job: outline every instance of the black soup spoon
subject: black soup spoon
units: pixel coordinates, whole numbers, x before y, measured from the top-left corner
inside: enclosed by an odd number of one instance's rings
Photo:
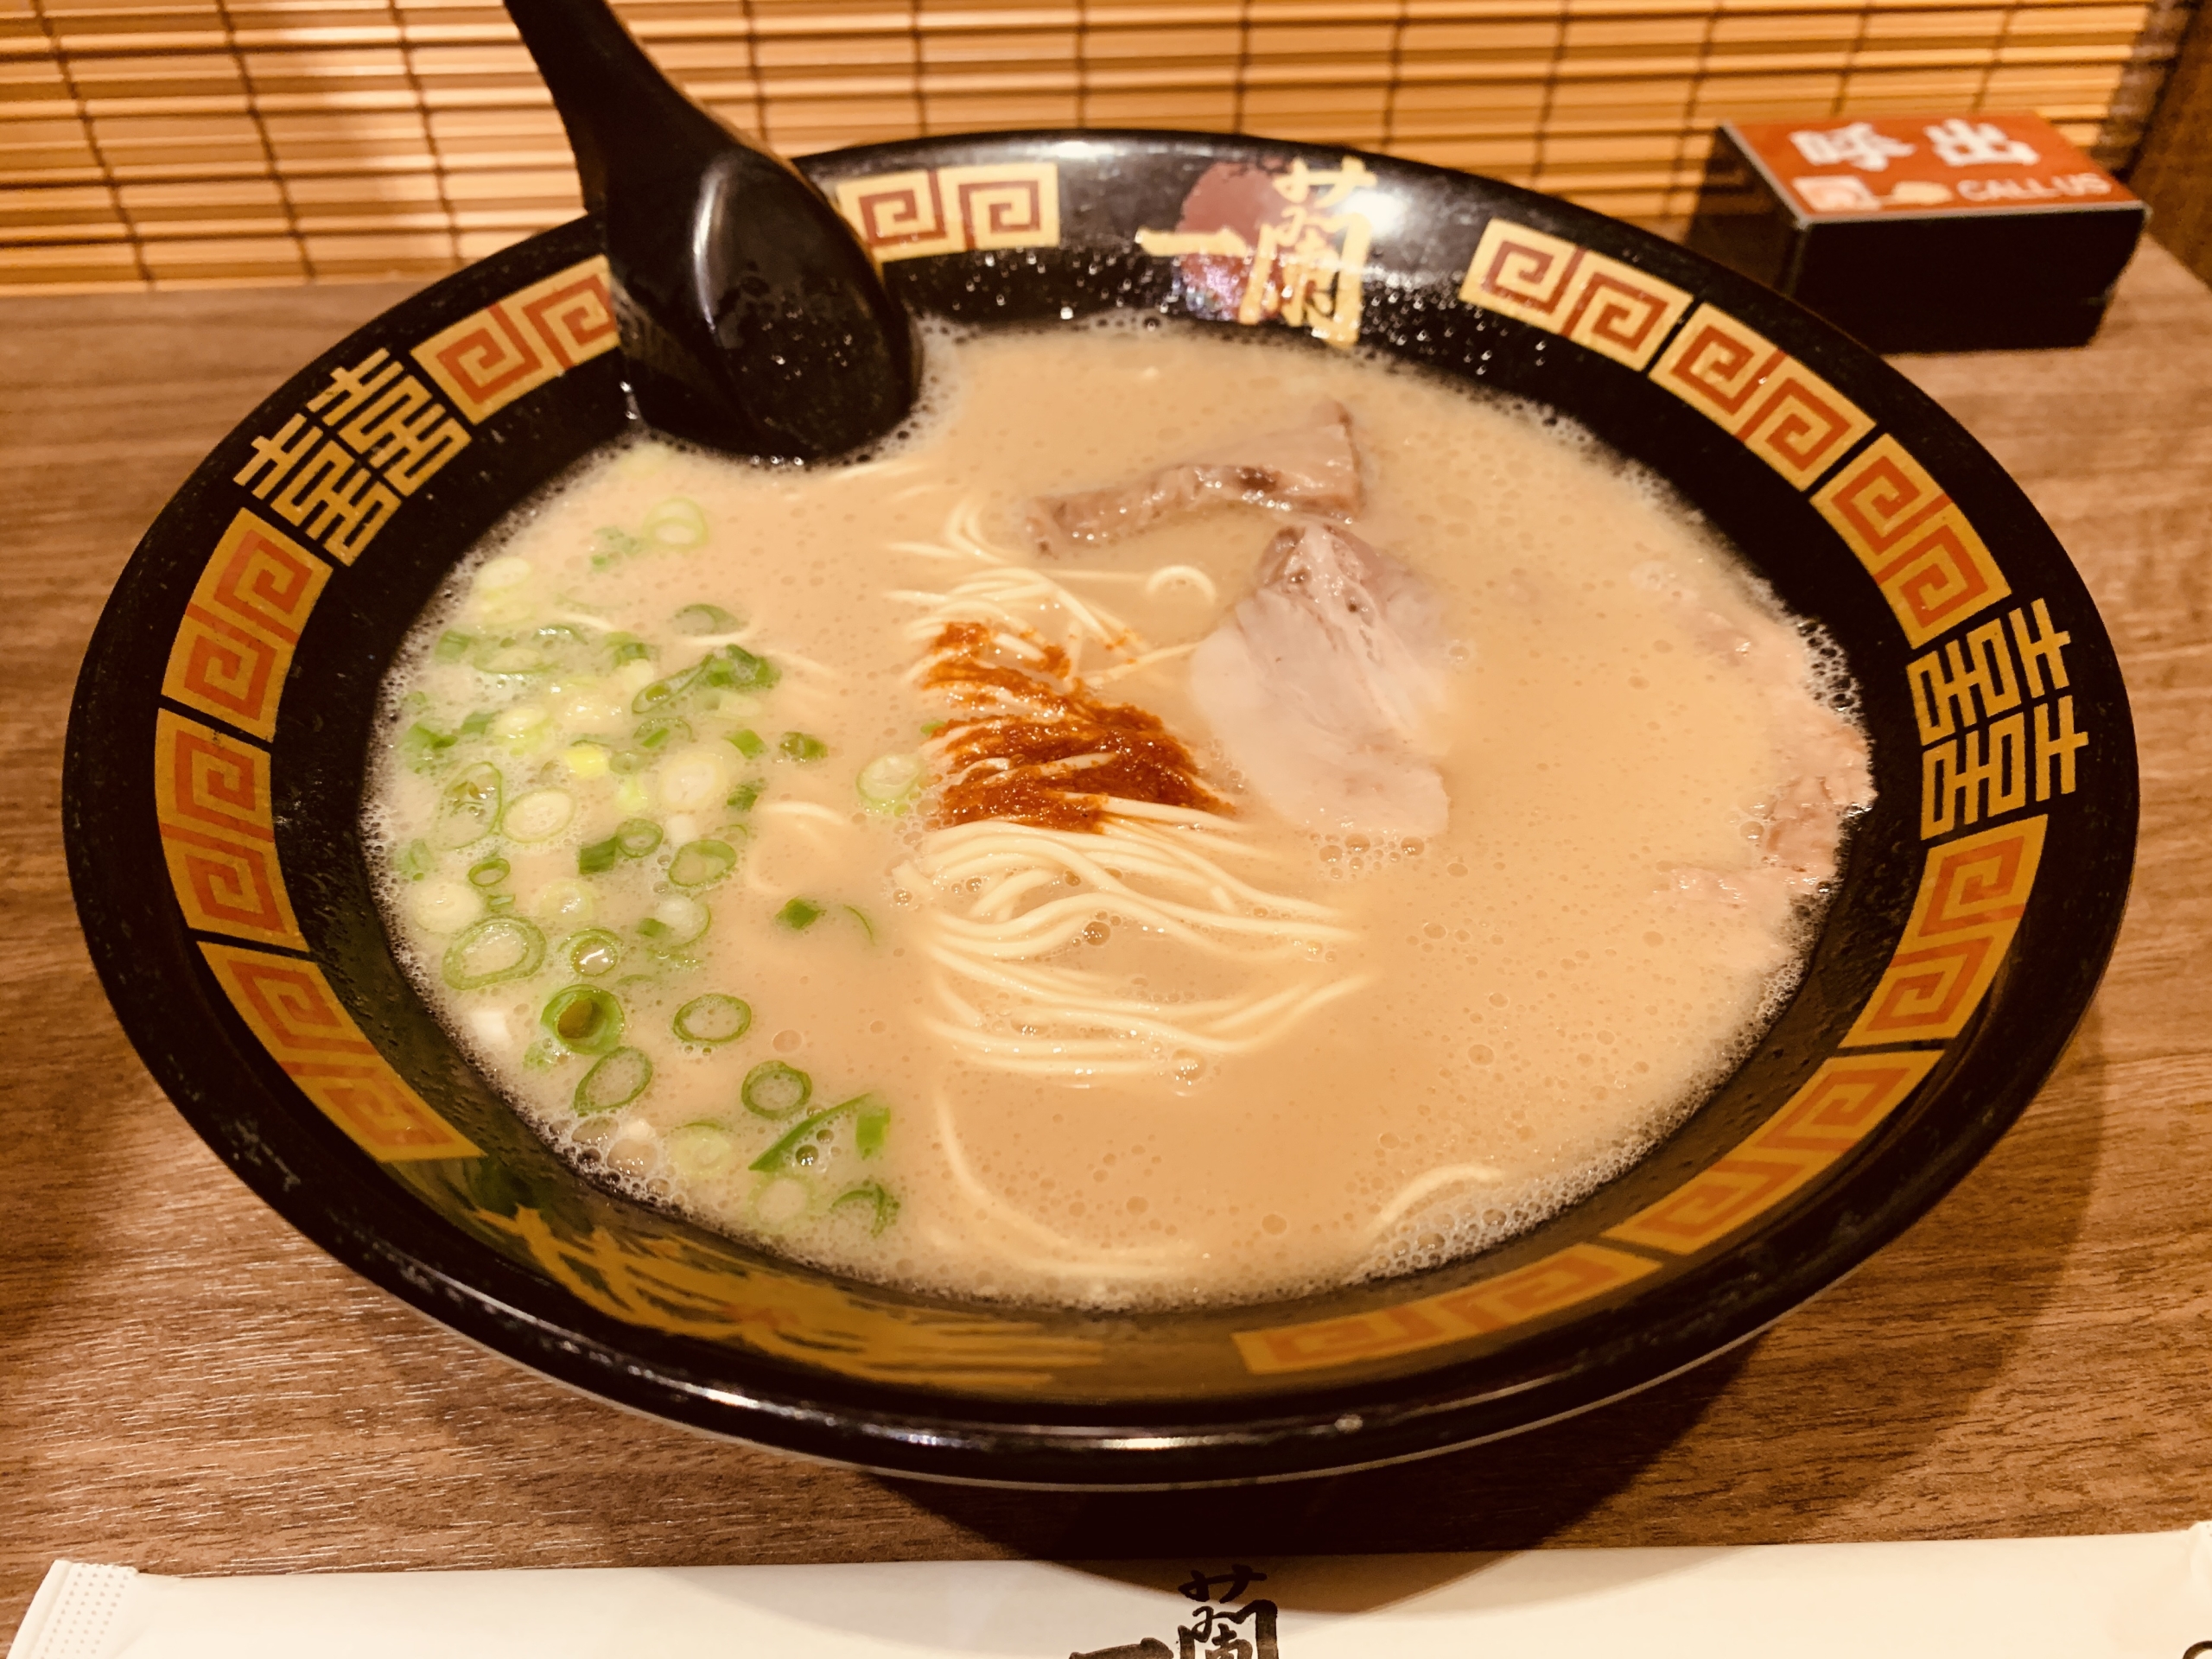
[[[506,0],[507,9],[548,86],[571,143],[587,207],[601,226],[632,397],[641,418],[663,432],[728,453],[813,461],[849,454],[890,433],[912,407],[918,385],[918,346],[910,319],[849,226],[823,194],[781,158],[745,140],[690,100],[664,76],[602,0]]]

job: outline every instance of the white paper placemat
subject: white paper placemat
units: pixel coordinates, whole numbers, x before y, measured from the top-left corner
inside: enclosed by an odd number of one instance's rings
[[[56,1561],[33,1601],[8,1659],[572,1659],[604,1656],[819,1656],[825,1659],[933,1659],[936,1655],[1106,1659],[2212,1659],[2212,1526],[2182,1532],[2038,1540],[1343,1557],[1174,1563],[928,1562],[838,1566],[467,1572],[171,1579],[108,1566]]]

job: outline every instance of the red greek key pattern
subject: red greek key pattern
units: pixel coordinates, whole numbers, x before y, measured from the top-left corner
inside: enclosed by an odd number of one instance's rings
[[[192,928],[305,950],[276,857],[269,789],[270,761],[265,752],[163,709],[156,716],[156,805],[164,855],[181,909]]]
[[[836,205],[878,262],[980,250],[1058,246],[1060,236],[1059,185],[1056,162],[1010,162],[918,169],[845,181],[836,186]]]
[[[2012,944],[2036,880],[2048,820],[2042,814],[1939,845],[1929,850],[1913,912],[1890,965],[1844,1041],[1846,1046],[1949,1038],[1958,1034],[1985,997]]]
[[[479,1149],[438,1115],[393,1071],[352,1020],[319,968],[310,962],[205,941],[200,946],[219,984],[255,1037],[315,1104],[372,1156],[386,1162],[480,1155]]]
[[[1531,1322],[1618,1290],[1657,1269],[1658,1264],[1643,1257],[1592,1244],[1577,1244],[1511,1273],[1459,1290],[1366,1313],[1235,1334],[1234,1339],[1249,1371],[1258,1376],[1322,1369],[1392,1357],[1488,1334]]]
[[[301,631],[330,575],[330,567],[250,511],[241,509],[220,539],[195,588],[173,644],[162,688],[163,696],[268,741],[273,736],[277,702]]]
[[[1700,304],[1650,371],[1655,381],[1726,429],[1798,488],[1805,489],[1874,427],[1872,420],[1806,366],[1728,314],[1709,304]]]
[[[1677,1254],[1689,1254],[1705,1249],[1764,1215],[1823,1172],[1863,1140],[1918,1087],[1941,1057],[1941,1051],[1831,1058],[1777,1113],[1733,1150],[1662,1199],[1605,1234],[1609,1238]]]
[[[948,219],[934,170],[917,169],[840,182],[836,192],[839,208],[878,262],[962,251],[965,246],[964,232]]]
[[[616,346],[620,337],[609,294],[607,261],[598,256],[518,291],[449,327],[413,348],[411,355],[469,421],[480,423],[528,392]]]
[[[1056,162],[1006,163],[949,167],[938,170],[938,189],[969,248],[981,251],[1058,245],[1060,238],[1058,175]]]
[[[1986,545],[1952,500],[1893,435],[1885,434],[1815,495],[1813,503],[1843,538],[1880,587],[1911,645],[1917,646],[2010,595],[2009,585]]]
[[[1459,293],[1462,301],[1546,328],[1639,371],[1647,365],[1692,302],[1690,295],[1631,267],[1560,238],[1503,220],[1493,219],[1486,228]]]

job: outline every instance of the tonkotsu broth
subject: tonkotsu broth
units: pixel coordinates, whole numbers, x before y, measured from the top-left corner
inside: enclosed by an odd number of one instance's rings
[[[953,1294],[1105,1307],[1269,1298],[1452,1258],[1528,1227],[1638,1157],[1723,1071],[1795,976],[1810,886],[1761,849],[1780,786],[1809,770],[1847,773],[1860,754],[1815,652],[1702,531],[1572,428],[1376,362],[1162,328],[1113,327],[934,341],[934,408],[885,460],[846,469],[766,470],[644,442],[605,454],[459,568],[395,666],[365,817],[393,937],[437,1013],[520,1110],[569,1154],[729,1233],[860,1276]],[[1245,788],[1191,702],[1186,655],[1248,592],[1281,512],[1227,504],[1103,543],[1045,554],[1020,531],[1028,502],[1140,476],[1333,398],[1350,410],[1367,490],[1355,530],[1433,584],[1452,643],[1441,771],[1449,826],[1423,841],[1309,833]],[[1002,605],[1048,642],[1077,627],[1070,593],[1142,636],[1077,658],[1100,698],[1156,714],[1233,811],[1215,827],[1141,822],[1144,847],[1203,848],[1210,870],[1175,893],[1220,918],[1186,939],[1141,904],[1009,855],[980,873],[941,851],[923,735],[948,709],[912,677],[956,585],[995,571],[995,559],[1063,584]],[[1010,869],[1030,886],[1011,911],[1069,900],[1077,930],[1044,962],[1005,969],[1083,988],[1125,1024],[1029,1013],[1001,984],[990,892]]]

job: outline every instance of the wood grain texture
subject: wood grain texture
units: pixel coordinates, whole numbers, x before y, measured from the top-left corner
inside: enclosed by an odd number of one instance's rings
[[[2174,1528],[2212,1514],[2207,1314],[2212,1313],[2212,1230],[2202,1216],[2212,1153],[2212,1034],[2203,1013],[2212,937],[2212,298],[2164,251],[2145,245],[2100,341],[2084,351],[1904,360],[2019,476],[2079,561],[2123,652],[2141,732],[2145,822],[2134,899],[2111,975],[2060,1071],[2015,1130],[1938,1210],[1851,1279],[1745,1350],[1606,1410],[1508,1442],[1391,1471],[1238,1493],[1091,1497],[936,1488],[798,1463],[619,1414],[477,1351],[326,1259],[250,1196],[198,1141],[138,1066],[99,993],[70,908],[57,833],[60,749],[68,693],[86,636],[135,537],[200,454],[280,376],[396,296],[367,289],[16,301],[0,304],[0,608],[10,620],[1,709],[0,880],[9,923],[0,980],[17,1033],[0,1135],[0,1630],[12,1629],[40,1573],[57,1554],[172,1573],[435,1567],[718,1563],[1030,1554],[1094,1557],[1940,1537]]]

